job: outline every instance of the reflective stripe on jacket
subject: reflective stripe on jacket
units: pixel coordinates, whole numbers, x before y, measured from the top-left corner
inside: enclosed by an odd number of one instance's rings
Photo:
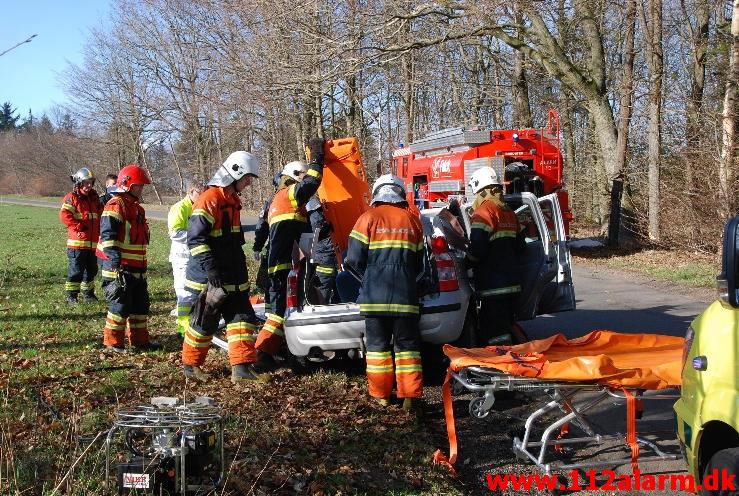
[[[78,188],[64,196],[59,215],[60,219],[67,227],[67,248],[74,249],[85,249],[94,250],[98,240],[100,231],[100,215],[103,209],[98,195],[93,189],[86,195],[82,195]]]
[[[269,207],[267,218],[269,226],[268,273],[272,274],[282,270],[289,270],[292,265],[292,252],[294,243],[300,239],[301,234],[308,232],[307,215],[305,206],[318,189],[322,176],[322,164],[311,164],[309,169],[302,181],[283,188],[276,193]]]
[[[169,262],[175,262],[179,260],[186,260],[190,255],[187,246],[187,231],[188,221],[193,209],[193,203],[188,195],[176,203],[169,209],[167,223],[169,235],[171,242],[169,257]]]
[[[187,229],[187,243],[191,257],[188,262],[185,287],[195,292],[202,290],[207,282],[207,273],[211,270],[216,270],[224,283],[246,287],[248,280],[246,260],[242,247],[245,243],[240,217],[241,208],[241,199],[236,192],[227,193],[223,187],[210,187],[201,194],[193,206]]]
[[[468,254],[468,259],[473,267],[476,294],[480,297],[491,297],[515,294],[521,291],[521,283],[519,255],[526,247],[520,229],[520,225],[516,214],[500,200],[486,199],[475,211],[471,218],[470,246]]]
[[[137,198],[128,193],[116,194],[106,205],[101,216],[100,227],[100,239],[97,245],[97,256],[102,260],[104,277],[108,276],[110,271],[119,268],[126,268],[133,272],[144,272],[147,267],[147,247],[149,243],[150,235],[144,209],[140,204]]]
[[[419,301],[416,283],[418,276],[422,269],[424,250],[424,242],[422,226],[419,218],[403,207],[387,204],[382,204],[367,211],[359,218],[350,234],[347,255],[344,263],[363,276],[360,300],[360,314],[367,316],[408,316],[419,313]]]

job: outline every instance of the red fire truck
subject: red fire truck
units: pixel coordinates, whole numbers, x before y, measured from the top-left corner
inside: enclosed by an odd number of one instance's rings
[[[409,203],[424,208],[446,205],[450,199],[464,196],[472,198],[467,184],[473,172],[481,167],[494,167],[499,177],[504,178],[506,193],[531,192],[539,196],[557,192],[568,233],[572,215],[569,208],[568,195],[564,189],[563,180],[562,156],[560,152],[560,125],[557,110],[549,110],[547,127],[541,129],[489,130],[454,128],[437,131],[394,151],[391,165],[394,173],[406,181]]]

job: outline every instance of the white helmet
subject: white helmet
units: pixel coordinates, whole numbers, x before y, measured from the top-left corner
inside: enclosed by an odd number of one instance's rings
[[[287,176],[297,181],[301,181],[303,175],[307,172],[307,168],[305,163],[301,161],[293,161],[286,164],[280,174],[282,176]]]
[[[472,175],[468,184],[474,194],[476,194],[483,189],[492,185],[502,185],[498,178],[497,174],[493,168],[485,166],[475,171]]]
[[[373,197],[371,203],[373,205],[378,202],[389,203],[396,203],[407,202],[405,185],[403,181],[400,177],[390,174],[384,174],[377,179],[373,185],[372,191]]]
[[[255,156],[248,152],[244,151],[236,151],[231,154],[218,169],[214,175],[207,184],[209,186],[216,186],[225,187],[247,175],[251,175],[255,177],[259,177],[259,163]]]

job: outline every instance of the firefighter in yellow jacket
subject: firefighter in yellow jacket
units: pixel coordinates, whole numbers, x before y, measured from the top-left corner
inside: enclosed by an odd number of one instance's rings
[[[177,317],[177,332],[183,337],[186,330],[193,299],[191,293],[185,289],[186,269],[190,254],[187,244],[187,236],[188,220],[192,212],[194,203],[203,191],[202,185],[194,184],[188,188],[187,195],[171,207],[168,213],[167,225],[171,243],[169,259],[172,266],[175,292],[178,304],[172,314]]]
[[[284,329],[283,325],[286,306],[287,277],[292,265],[292,257],[293,245],[308,228],[308,219],[306,205],[319,188],[321,182],[324,158],[324,139],[312,139],[309,144],[311,162],[308,168],[301,162],[290,162],[283,169],[278,190],[271,203],[268,213],[269,234],[268,269],[270,285],[267,297],[267,304],[270,311],[257,339],[258,361],[254,368],[260,372],[268,372],[274,370],[276,363],[273,358],[284,342]]]
[[[408,210],[404,185],[400,177],[387,174],[379,177],[373,186],[372,208],[359,217],[350,235],[347,255],[343,263],[363,278],[359,300],[360,314],[365,317],[367,353],[366,357],[369,394],[384,406],[388,405],[394,381],[397,381],[397,397],[403,399],[403,408],[410,410],[423,393],[420,332],[418,328],[419,310],[419,298],[417,290],[417,278],[423,267],[424,246],[422,225],[419,218]]]

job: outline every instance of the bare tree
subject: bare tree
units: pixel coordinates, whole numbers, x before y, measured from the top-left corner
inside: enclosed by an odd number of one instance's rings
[[[660,225],[659,221],[660,205],[660,166],[661,144],[662,94],[663,60],[662,35],[662,0],[646,0],[646,5],[642,2],[641,9],[642,22],[645,34],[645,45],[650,76],[649,83],[649,120],[648,143],[648,236],[653,241],[660,241]]]
[[[730,189],[733,184],[734,170],[734,162],[737,145],[737,115],[739,108],[738,88],[739,82],[739,0],[734,0],[731,21],[731,41],[729,57],[729,66],[726,81],[726,86],[723,104],[722,123],[722,140],[721,157],[719,169],[720,189],[719,194],[721,199],[722,215],[726,218],[733,209],[733,200]]]

